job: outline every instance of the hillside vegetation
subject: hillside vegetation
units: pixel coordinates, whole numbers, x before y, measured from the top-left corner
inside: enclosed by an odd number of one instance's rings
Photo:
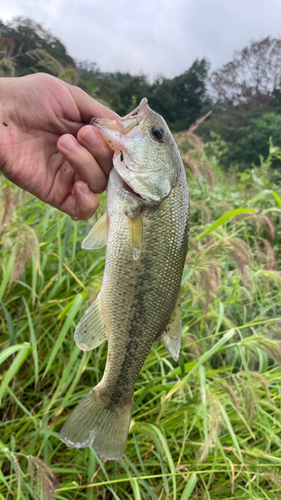
[[[197,59],[181,74],[170,79],[160,75],[153,83],[146,75],[134,75],[118,72],[102,72],[94,61],[75,61],[67,52],[66,48],[59,39],[31,19],[17,18],[6,24],[0,21],[0,76],[20,76],[41,71],[47,72],[68,82],[79,86],[89,94],[113,109],[122,116],[131,111],[143,97],[147,97],[151,108],[163,115],[172,131],[176,132],[186,129],[199,118],[208,112],[213,111],[198,130],[198,134],[206,141],[210,141],[215,132],[226,144],[222,162],[227,169],[233,166],[240,171],[250,169],[252,164],[259,165],[259,155],[267,156],[269,152],[268,142],[271,135],[275,146],[281,147],[281,123],[280,119],[281,103],[281,40],[268,37],[252,43],[239,52],[234,53],[232,60],[221,68],[211,72],[209,62],[205,59]],[[272,163],[272,168],[280,170],[280,160]]]

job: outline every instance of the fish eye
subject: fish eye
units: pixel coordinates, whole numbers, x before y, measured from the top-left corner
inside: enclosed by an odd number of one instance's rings
[[[164,129],[161,127],[157,125],[152,127],[151,132],[154,138],[158,140],[160,143],[160,141],[163,142],[162,140],[164,136]]]

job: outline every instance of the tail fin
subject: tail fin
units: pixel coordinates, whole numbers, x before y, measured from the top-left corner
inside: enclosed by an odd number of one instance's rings
[[[63,426],[60,433],[60,438],[68,447],[75,448],[84,448],[92,446],[100,457],[109,460],[120,460],[124,452],[132,413],[133,400],[125,406],[111,410],[107,408],[99,397],[96,391],[92,389],[82,400],[72,413]]]

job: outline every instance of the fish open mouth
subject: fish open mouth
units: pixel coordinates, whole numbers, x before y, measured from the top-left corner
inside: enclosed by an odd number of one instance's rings
[[[147,104],[148,106],[148,100],[145,98],[143,98],[140,103],[135,109],[125,116],[120,119],[124,121],[127,120],[129,118],[131,118],[137,116],[142,110],[143,112],[143,107],[144,109]]]
[[[133,190],[134,189],[122,179],[122,185],[124,190],[130,194],[137,197],[141,199],[144,199],[140,194]]]
[[[114,185],[119,189],[121,189],[126,193],[137,198],[144,200],[146,200],[146,198],[142,196],[133,189],[120,175],[115,167],[111,170],[110,176]]]
[[[94,117],[90,120],[90,124],[97,128],[104,139],[115,152],[119,147],[118,143],[123,140],[123,136],[131,136],[131,133],[135,134],[140,133],[140,129],[143,127],[145,118],[150,110],[147,99],[143,98],[139,105],[131,112],[127,115],[121,118],[117,118],[116,120],[111,120],[107,118],[100,118]]]

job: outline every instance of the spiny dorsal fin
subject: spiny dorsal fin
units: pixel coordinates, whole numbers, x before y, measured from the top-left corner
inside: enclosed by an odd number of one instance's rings
[[[143,240],[143,228],[141,215],[140,211],[138,211],[132,216],[128,214],[127,215],[129,225],[131,245],[133,254],[134,261],[138,259],[141,253]]]
[[[175,361],[178,361],[181,345],[181,328],[182,324],[181,317],[182,319],[181,310],[181,296],[180,293],[177,301],[176,305],[169,321],[166,327],[161,335],[158,339],[164,346],[172,356]]]
[[[97,222],[90,231],[87,237],[83,240],[82,245],[82,249],[97,249],[102,247],[107,244],[108,233],[109,227],[109,217],[107,211]]]
[[[84,351],[88,351],[95,348],[101,344],[106,338],[104,330],[101,312],[99,295],[87,310],[82,318],[78,324],[74,335],[74,339],[77,345],[80,349]]]

